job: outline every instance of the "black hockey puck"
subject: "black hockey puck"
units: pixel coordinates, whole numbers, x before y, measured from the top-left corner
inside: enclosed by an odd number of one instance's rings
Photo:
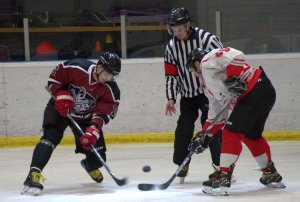
[[[138,184],[138,189],[142,191],[150,191],[155,189],[155,185],[153,184]]]
[[[147,165],[145,166],[143,166],[143,170],[144,172],[148,172],[151,171],[151,167]]]

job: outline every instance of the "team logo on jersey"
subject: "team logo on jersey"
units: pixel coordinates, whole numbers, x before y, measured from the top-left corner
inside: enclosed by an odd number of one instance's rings
[[[71,94],[73,98],[74,102],[74,109],[75,113],[80,114],[86,114],[86,113],[91,111],[96,105],[96,99],[90,94],[89,94],[85,88],[81,86],[79,87],[72,84],[69,87],[69,91]]]

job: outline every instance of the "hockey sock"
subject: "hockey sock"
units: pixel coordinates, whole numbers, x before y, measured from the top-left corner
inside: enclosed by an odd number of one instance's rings
[[[39,169],[42,171],[48,162],[50,158],[55,147],[51,141],[45,140],[42,139],[36,146],[33,152],[33,154],[32,161],[30,166],[31,168],[34,167]]]
[[[271,157],[271,153],[269,145],[264,137],[262,137],[257,140],[253,140],[245,138],[242,139],[242,140],[246,145],[249,149],[255,159],[260,167],[262,168],[266,168],[268,164],[268,163],[272,161]]]
[[[229,172],[229,167],[236,162],[242,150],[241,138],[243,135],[243,134],[230,131],[230,130],[224,128],[222,132],[222,142],[221,155],[220,166],[220,170],[227,173]]]

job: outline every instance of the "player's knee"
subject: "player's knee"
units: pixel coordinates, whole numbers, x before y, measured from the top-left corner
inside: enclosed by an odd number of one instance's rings
[[[39,143],[46,146],[53,148],[52,149],[53,151],[56,147],[56,145],[51,141],[50,140],[41,138],[41,139]]]
[[[44,131],[43,135],[41,139],[50,141],[54,146],[55,144],[55,147],[60,143],[63,137],[63,133],[64,131],[56,126],[54,125],[47,125],[45,126],[44,127]]]
[[[225,128],[222,132],[222,147],[221,152],[224,153],[229,153],[240,154],[241,150],[242,152],[242,147],[241,140],[243,136],[243,134],[231,131]]]

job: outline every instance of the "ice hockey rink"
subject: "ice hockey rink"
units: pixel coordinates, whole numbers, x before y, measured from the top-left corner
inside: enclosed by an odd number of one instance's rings
[[[118,187],[103,167],[101,170],[104,176],[104,181],[100,184],[94,183],[80,165],[79,161],[84,157],[79,154],[75,155],[73,146],[58,146],[54,152],[52,157],[43,172],[46,179],[43,192],[37,196],[29,196],[20,194],[23,187],[23,182],[28,172],[29,166],[31,159],[33,148],[5,148],[0,149],[0,159],[1,163],[0,172],[0,198],[2,202],[15,201],[29,201],[50,202],[48,201],[63,202],[67,201],[74,202],[92,201],[127,202],[137,202],[142,201],[149,202],[153,201],[157,202],[192,201],[265,201],[269,202],[280,201],[300,201],[300,176],[299,172],[300,162],[300,142],[270,142],[271,149],[277,169],[283,177],[287,187],[284,189],[273,189],[262,186],[258,181],[262,173],[256,170],[256,163],[245,146],[236,166],[234,174],[238,181],[233,184],[230,190],[230,196],[210,196],[202,193],[202,183],[212,171],[210,164],[210,152],[206,150],[204,154],[194,155],[191,162],[189,174],[184,184],[180,184],[177,177],[167,190],[146,191],[141,191],[136,188],[139,183],[164,183],[173,175],[177,168],[172,162],[173,144],[148,144],[108,145],[107,162],[117,178],[128,177],[129,183],[123,187]],[[144,165],[151,165],[151,171],[146,173],[141,170]]]

